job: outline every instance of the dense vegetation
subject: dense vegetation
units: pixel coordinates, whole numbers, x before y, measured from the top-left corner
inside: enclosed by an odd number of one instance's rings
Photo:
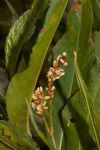
[[[61,150],[100,150],[100,41],[100,0],[13,0],[0,0],[0,150],[38,150],[42,149]]]

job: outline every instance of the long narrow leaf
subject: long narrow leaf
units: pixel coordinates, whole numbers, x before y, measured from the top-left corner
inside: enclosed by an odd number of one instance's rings
[[[91,110],[92,112],[93,102],[91,95],[90,95],[87,87],[84,81],[81,76],[81,75],[77,62],[77,55],[75,52],[74,56],[75,54],[74,64],[75,62],[75,70],[77,81],[81,91],[82,91],[84,95],[87,108],[89,115],[92,125],[94,131],[95,137],[97,144],[99,150],[100,148],[100,142],[98,136],[97,128],[95,123]]]
[[[48,49],[53,37],[55,32],[57,28],[63,13],[66,6],[67,2],[66,0],[60,0],[62,1],[56,0],[55,1],[51,1],[50,6],[50,7],[47,14],[45,23],[43,28],[39,36],[36,44],[33,48],[33,52],[31,55],[30,61],[29,68],[19,74],[16,74],[10,83],[10,85],[9,85],[6,97],[7,110],[9,118],[10,121],[15,124],[21,128],[26,131],[28,131],[28,127],[29,111],[25,101],[27,99],[30,104],[31,98],[31,96],[36,84],[40,71],[42,66]],[[12,110],[11,108],[12,105]],[[49,21],[48,19],[49,17]]]
[[[6,42],[5,50],[6,58],[6,66],[9,72],[10,76],[10,78],[11,76],[12,78],[15,73],[18,59],[20,55],[20,53],[25,42],[27,37],[28,37],[32,29],[39,17],[43,12],[47,6],[47,4],[48,0],[44,0],[43,2],[40,0],[35,0],[33,4],[33,5],[32,9],[31,9],[27,11],[21,16],[20,17],[14,24],[10,30],[10,31],[7,37]]]
[[[51,150],[55,150],[55,148],[53,146],[46,137],[39,129],[37,124],[36,123],[32,114],[31,108],[29,108],[29,112],[32,123],[38,134],[45,143]]]
[[[22,150],[28,150],[26,149],[33,150],[40,150],[40,148],[38,146],[30,136],[18,128],[7,121],[0,121],[0,149],[3,149],[4,147],[4,150],[6,149],[19,150],[17,149]]]

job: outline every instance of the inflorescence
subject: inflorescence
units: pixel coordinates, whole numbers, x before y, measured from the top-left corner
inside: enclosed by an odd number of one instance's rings
[[[47,100],[53,101],[52,100],[54,96],[55,86],[53,85],[55,80],[58,79],[64,75],[65,75],[65,73],[63,69],[62,70],[61,66],[66,66],[69,64],[66,61],[66,52],[63,52],[63,54],[58,56],[56,60],[53,61],[53,67],[50,67],[49,71],[47,73],[48,84],[46,88],[46,90],[48,94],[46,97],[44,94],[44,92],[42,87],[41,86],[36,89],[32,96],[32,107],[36,112],[38,114],[42,117],[43,116],[46,109],[48,109],[47,105],[46,107]]]

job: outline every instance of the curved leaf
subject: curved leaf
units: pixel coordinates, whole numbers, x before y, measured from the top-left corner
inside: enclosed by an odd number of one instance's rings
[[[79,6],[81,5],[73,4],[68,16],[66,31],[66,32],[63,36],[58,42],[54,48],[53,55],[54,55],[54,59],[60,54],[64,52],[64,50],[67,54],[67,57],[68,67],[64,68],[65,72],[66,75],[58,81],[58,86],[60,86],[60,90],[62,90],[62,94],[66,97],[69,98],[71,94],[72,87],[74,75],[74,67],[73,52],[74,50],[78,51],[79,40],[81,24],[81,9],[77,9],[77,7],[81,7]]]
[[[62,148],[62,144],[63,146],[63,150],[64,150],[63,140],[64,136],[64,135],[61,122],[60,121],[60,117],[61,117],[60,113],[62,108],[63,108],[64,103],[64,99],[61,97],[60,93],[57,92],[59,91],[55,91],[55,96],[53,100],[53,106],[52,104],[53,110],[53,126],[54,130],[53,128],[54,132],[55,144],[56,144],[57,150],[61,150]],[[48,123],[50,127],[49,121],[50,123],[50,114],[49,109],[45,112],[45,116],[47,123],[48,121]],[[46,131],[47,138],[52,144],[52,140],[48,132]]]
[[[13,22],[17,20],[18,18],[18,16],[16,11],[9,1],[7,0],[5,0],[5,1],[9,8],[13,16]]]
[[[33,140],[30,136],[21,130],[19,129],[15,126],[8,122],[4,121],[0,121],[0,149],[4,149],[3,148],[6,150],[7,149],[18,150],[16,149],[23,150],[28,150],[26,149],[33,150],[40,150],[40,148],[38,146]]]
[[[29,109],[30,112],[29,112],[32,123],[38,134],[45,143],[51,150],[55,150],[54,146],[50,143],[50,142],[39,129],[37,124],[36,123],[32,114],[32,112],[30,108]]]
[[[95,102],[93,105],[93,102],[95,98],[99,87],[99,82],[97,87],[95,86],[98,84],[96,84],[99,80],[99,73],[95,72],[95,70],[98,70],[99,65],[95,65],[89,75],[90,79],[89,82],[88,80],[88,85],[89,89],[90,90],[88,90],[84,82],[81,77],[78,67],[75,60],[75,67],[77,78],[81,92],[80,91],[75,94],[68,103],[65,107],[62,113],[63,121],[65,132],[66,149],[77,149],[81,150],[82,149],[86,149],[90,150],[94,148],[96,148],[96,144],[98,145],[98,149],[99,149],[100,135],[98,129],[99,127],[100,129],[100,119],[99,114],[98,116],[96,112],[94,112],[95,108]],[[89,95],[89,91],[93,92],[92,95],[92,99],[91,97],[90,93]],[[92,79],[92,84],[91,81],[89,85],[89,83]],[[93,142],[96,141],[96,143]]]
[[[26,39],[29,35],[38,18],[42,13],[47,5],[46,5],[48,1],[49,0],[44,0],[43,2],[40,0],[36,1],[34,1],[32,9],[31,9],[27,11],[20,17],[19,18],[14,24],[10,30],[10,31],[7,37],[6,42],[5,51],[6,57],[5,57],[6,62],[6,66],[9,72],[11,78],[15,74],[17,62],[21,51],[24,43],[25,43]]]
[[[95,32],[95,51],[97,60],[100,62],[100,32]]]
[[[93,117],[92,111],[93,105],[93,100],[91,96],[85,83],[81,76],[81,74],[78,67],[76,53],[75,56],[75,70],[77,81],[81,91],[82,91],[83,94],[85,99],[86,107],[88,111],[89,116],[92,126],[92,127],[94,131],[95,138],[98,149],[100,149],[100,136],[97,131],[98,129],[96,125],[94,120],[96,119],[94,118]]]
[[[31,97],[31,96],[36,84],[39,74],[45,58],[48,48],[51,42],[55,32],[57,28],[63,13],[66,6],[67,2],[66,0],[54,0],[56,1],[52,1],[51,0],[50,7],[46,16],[46,20],[43,28],[40,33],[36,44],[33,48],[33,52],[31,55],[30,61],[29,68],[19,74],[16,74],[12,80],[11,81],[8,88],[6,98],[7,110],[9,118],[9,121],[15,124],[21,128],[26,131],[28,131],[28,127],[29,111],[26,103],[26,99],[30,105]],[[11,110],[11,106],[13,106],[12,108]],[[48,19],[49,17],[49,21]]]
[[[91,68],[91,69],[88,76],[87,85],[92,97],[94,103],[93,104],[93,112],[94,110],[96,114],[97,112],[98,117],[100,117],[100,63],[99,63],[95,65]]]
[[[67,94],[67,98],[70,94],[69,94],[71,91],[71,85],[73,78],[74,70],[73,49],[77,49],[78,37],[79,37],[80,25],[81,25],[79,19],[81,16],[81,12],[80,10],[76,10],[73,6],[69,14],[68,19],[67,28],[66,32],[63,36],[58,42],[54,48],[53,54],[54,58],[55,59],[56,59],[58,55],[64,52],[67,52],[68,54],[67,59],[69,66],[64,68],[66,75],[61,78],[57,83],[56,85],[57,89],[55,93],[55,96],[53,102],[53,116],[54,132],[54,136],[56,145],[58,150],[64,149],[64,135],[61,122],[60,122],[59,118],[61,117],[60,112],[61,114],[61,109],[63,108],[65,100],[66,101],[67,101],[66,96]],[[45,114],[47,122],[49,122],[50,116],[48,109]],[[51,138],[47,132],[46,132],[48,140],[52,143],[52,142]],[[74,32],[73,33],[73,34],[70,33]],[[59,85],[60,83],[60,87]],[[63,97],[62,95],[63,93]]]
[[[88,78],[86,83],[89,90],[91,94],[93,101],[94,103],[96,98],[96,97],[100,88],[100,70],[99,72],[100,67],[100,63],[97,63],[99,64],[94,65],[91,69],[88,75]]]
[[[95,0],[91,0],[91,2],[93,5],[92,4],[94,11],[94,12],[96,15],[99,21],[100,21],[100,1],[98,0],[93,1]]]
[[[89,122],[87,108],[85,104],[85,102],[84,98],[80,92],[77,92],[69,101],[67,105],[65,107],[62,112],[63,124],[64,129],[65,133],[65,139],[66,145],[66,149],[71,150],[77,149],[78,150],[92,150],[94,147],[94,142],[89,132]]]
[[[93,20],[93,14],[91,5],[90,0],[81,0],[82,4],[82,12],[81,27],[80,35],[79,40],[78,50],[77,54],[77,58],[79,66],[83,79],[86,80],[87,75],[89,70],[90,70],[91,64],[94,58],[95,51],[94,50],[94,44],[92,40],[91,33],[92,24]],[[78,86],[77,83],[76,78],[74,78],[73,87],[72,93],[76,92],[78,90]]]

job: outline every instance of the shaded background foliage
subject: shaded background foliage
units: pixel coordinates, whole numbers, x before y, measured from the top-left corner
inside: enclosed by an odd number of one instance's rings
[[[74,144],[77,145],[83,149],[87,148],[91,150],[95,145],[93,140],[94,136],[92,132],[90,136],[89,127],[91,125],[91,121],[87,119],[89,117],[88,110],[85,110],[86,105],[84,101],[85,101],[84,96],[80,91],[84,92],[86,89],[85,84],[82,88],[81,85],[82,81],[79,73],[77,77],[79,81],[78,85],[76,79],[74,76],[74,68],[73,51],[74,49],[78,52],[79,56],[78,55],[79,66],[83,77],[91,94],[94,101],[93,109],[99,114],[100,108],[100,83],[99,85],[100,79],[100,73],[99,71],[100,67],[99,62],[100,64],[100,2],[98,6],[98,0],[94,1],[95,0],[87,1],[87,6],[83,4],[83,9],[84,13],[81,15],[81,0],[69,0],[58,27],[50,45],[40,74],[38,79],[37,86],[41,85],[44,87],[46,86],[46,82],[45,78],[48,70],[53,59],[56,59],[57,56],[64,51],[67,51],[68,55],[68,59],[69,67],[65,71],[68,78],[65,77],[59,81],[55,83],[57,90],[55,96],[55,100],[53,105],[54,117],[54,121],[55,137],[58,148],[66,150],[66,148],[71,150],[74,148]],[[6,72],[6,71],[2,69],[6,69],[5,64],[5,53],[4,55],[6,39],[10,29],[18,18],[20,16],[26,11],[32,7],[33,0],[9,0],[9,4],[7,0],[0,0],[0,68],[0,92],[5,95],[8,84],[11,79],[13,75],[9,75],[10,71]],[[15,73],[20,72],[29,67],[30,53],[32,52],[32,48],[36,43],[37,37],[40,31],[44,24],[44,19],[46,15],[48,9],[47,7],[41,16],[39,16],[35,25],[31,31],[31,33],[26,40],[22,47],[22,50],[20,55],[15,69]],[[0,115],[0,119],[8,120],[7,116],[6,111],[4,112],[6,106],[5,105],[2,100],[3,98],[0,97],[0,111],[2,115]],[[33,132],[33,137],[37,142],[39,144],[41,143],[41,140],[35,130],[32,127],[31,131]],[[14,77],[14,82],[12,81],[11,87],[15,87],[20,86],[16,80],[21,78]],[[43,130],[43,124],[42,120],[35,116],[37,121],[40,126],[40,129]],[[13,113],[10,110],[10,104],[14,104],[7,102],[8,112]],[[14,99],[13,95],[9,97],[9,91],[8,93],[8,99]],[[63,139],[63,131],[62,126],[64,129],[65,133],[65,139]],[[76,141],[73,140],[73,144],[66,140],[71,141],[71,138],[75,139]],[[71,125],[70,127],[66,127],[70,120]],[[47,132],[46,134],[47,139],[51,140]],[[42,145],[38,145],[43,148],[45,146],[43,142],[42,141]],[[48,121],[49,115],[47,111],[46,116]],[[90,30],[92,35],[88,40]],[[62,118],[59,119],[60,114],[62,110]],[[89,49],[91,51],[93,53],[87,53]],[[86,17],[88,15],[88,19],[85,23]],[[80,128],[84,123],[84,127],[82,129]],[[91,2],[92,10],[91,9],[89,1]],[[86,52],[84,56],[84,49],[86,49]],[[8,91],[13,90],[8,87]],[[14,91],[15,96],[17,96],[16,91]],[[23,95],[19,95],[19,97],[23,98]],[[70,102],[65,106],[70,98]],[[11,115],[11,120],[13,123],[13,118]],[[18,122],[18,125],[20,125],[20,118]],[[79,24],[81,19],[82,24],[83,25]],[[43,28],[42,31],[45,32],[45,28]],[[15,81],[16,85],[12,86]],[[90,98],[88,94],[85,96]],[[59,103],[58,103],[57,99],[60,99]],[[22,133],[22,137],[26,134]],[[70,136],[71,132],[73,135],[72,137]],[[50,55],[50,54],[53,49],[53,53]],[[93,62],[91,66],[90,65],[93,59]],[[63,123],[60,122],[63,118]],[[25,141],[22,138],[22,143]],[[76,2],[79,4],[75,6]],[[22,123],[21,128],[24,127]],[[91,15],[93,10],[93,16]],[[95,50],[95,56],[93,55]],[[92,54],[89,57],[88,54]],[[24,64],[21,66],[21,62]],[[8,122],[7,126],[10,126]],[[91,22],[93,18],[93,23]],[[49,56],[49,61],[47,60]],[[82,60],[83,56],[85,58]],[[24,62],[22,61],[24,57]],[[74,123],[78,121],[75,125]],[[6,126],[4,122],[3,125]],[[17,111],[19,112],[19,108]],[[59,132],[59,134],[55,134]],[[85,136],[87,137],[85,140]],[[76,71],[77,73],[77,66]],[[65,145],[64,140],[66,143]],[[86,60],[86,62],[83,61]],[[31,129],[31,123],[30,126]]]

